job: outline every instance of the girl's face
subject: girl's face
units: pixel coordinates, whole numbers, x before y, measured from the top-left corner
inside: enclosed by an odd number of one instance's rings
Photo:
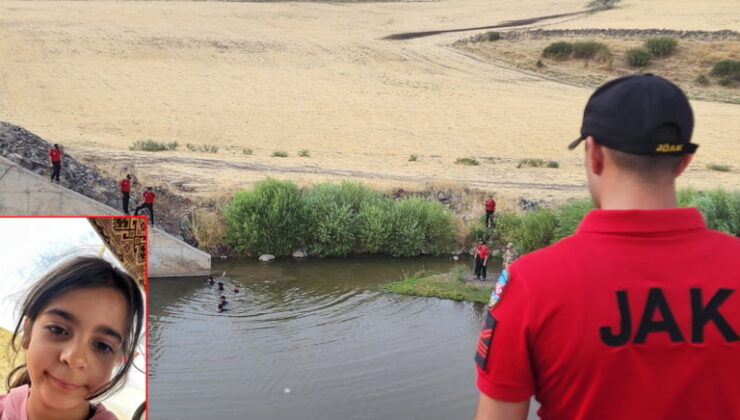
[[[87,396],[106,385],[111,377],[112,371],[122,354],[122,341],[125,331],[127,315],[126,301],[120,292],[111,288],[74,289],[57,297],[41,310],[35,321],[24,325],[23,347],[27,350],[26,360],[31,382],[31,397],[29,404],[40,404],[39,408],[57,410],[70,410],[87,404]]]

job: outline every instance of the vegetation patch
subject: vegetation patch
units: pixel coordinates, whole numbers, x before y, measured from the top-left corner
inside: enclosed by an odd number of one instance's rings
[[[187,149],[192,152],[217,153],[219,149],[219,147],[220,146],[207,144],[198,146],[187,142],[186,147]]]
[[[634,67],[643,67],[647,66],[650,62],[651,58],[651,53],[647,49],[643,48],[635,48],[625,51],[625,58],[628,64]]]
[[[678,42],[675,38],[669,37],[654,37],[646,40],[644,45],[646,50],[650,52],[653,56],[658,57],[666,57],[671,55],[675,52]]]
[[[244,148],[242,151],[243,154],[246,155],[251,155],[253,154],[253,150],[250,148]]]
[[[299,157],[310,157],[310,151],[307,149],[303,149],[299,151],[298,154]]]
[[[702,191],[698,191],[691,189],[685,189],[678,192],[677,196],[679,206],[684,207],[696,207],[701,211],[708,226],[712,229],[718,230],[740,238],[740,191],[731,191],[720,189]]]
[[[8,374],[13,367],[11,363],[11,356],[13,355],[12,351],[9,346],[10,340],[12,336],[11,332],[4,329],[0,327],[0,375],[3,379],[3,383]]]
[[[731,166],[727,165],[710,163],[706,165],[707,169],[715,171],[726,172],[732,171],[731,170]]]
[[[386,291],[399,294],[428,297],[434,297],[459,301],[469,301],[483,303],[489,303],[492,288],[490,284],[482,283],[479,285],[466,283],[455,280],[454,269],[453,273],[439,274],[432,274],[423,272],[417,273],[411,276],[398,281],[384,284],[382,288]]]
[[[517,168],[530,167],[538,167],[555,168],[559,168],[559,164],[557,161],[538,159],[522,159],[517,163]]]
[[[154,152],[161,151],[174,150],[178,147],[178,143],[176,141],[167,143],[152,141],[154,140],[138,140],[133,143],[129,148],[130,150],[135,151],[139,150],[142,151],[149,151]]]
[[[384,253],[396,256],[414,256],[422,254],[438,255],[449,252],[454,246],[455,225],[452,213],[439,202],[417,197],[399,199],[383,196],[360,184],[347,182],[339,184],[323,183],[302,191],[292,182],[269,179],[256,184],[254,190],[238,192],[224,210],[224,219],[227,227],[226,240],[236,251],[252,255],[267,253],[278,255],[290,255],[295,249],[307,248],[312,256],[342,256],[361,253]]]
[[[475,159],[474,158],[470,158],[464,157],[466,158],[458,158],[455,162],[455,164],[462,165],[474,166],[478,166],[479,162]]]
[[[728,59],[717,62],[713,65],[711,70],[710,75],[714,77],[719,77],[732,79],[736,81],[740,81],[740,60],[732,60]]]
[[[414,162],[418,160],[418,156],[414,154],[413,154],[409,157],[408,161],[410,161]]]
[[[573,44],[569,42],[560,41],[551,44],[544,49],[541,56],[548,58],[558,60],[564,60],[568,59],[573,52]]]
[[[274,157],[287,157],[289,156],[287,151],[281,150],[276,150],[275,152],[274,150],[271,156]]]
[[[574,58],[585,59],[593,59],[599,61],[605,61],[609,56],[610,52],[606,44],[594,41],[579,41],[572,44]]]

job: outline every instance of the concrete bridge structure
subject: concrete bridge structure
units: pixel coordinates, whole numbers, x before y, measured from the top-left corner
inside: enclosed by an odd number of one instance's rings
[[[48,179],[22,167],[4,157],[0,157],[0,215],[5,216],[121,216],[120,212],[108,206],[62,186],[52,183]],[[174,277],[208,275],[211,269],[211,256],[156,227],[149,228],[149,277]]]

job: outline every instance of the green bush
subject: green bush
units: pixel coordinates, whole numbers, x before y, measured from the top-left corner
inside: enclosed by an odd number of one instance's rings
[[[324,183],[315,186],[306,192],[304,197],[308,220],[308,224],[311,228],[308,239],[311,253],[324,256],[344,256],[352,253],[355,249],[358,231],[358,213],[355,211],[351,194],[341,185],[329,183]]]
[[[541,159],[533,159],[523,159],[518,162],[517,168],[528,167],[540,167],[555,168],[559,168],[559,163],[556,161],[548,161]]]
[[[307,219],[304,201],[301,192],[296,185],[290,182],[267,179],[256,184],[252,191],[242,191],[235,194],[233,199],[224,209],[224,217],[227,227],[226,241],[238,251],[253,255],[268,253],[276,255],[290,255],[293,250],[304,247],[307,242]]]
[[[419,214],[419,220],[421,228],[425,233],[424,240],[421,250],[423,254],[430,254],[437,255],[450,252],[454,246],[454,239],[455,233],[453,213],[437,201],[430,201],[419,199],[419,203],[417,203]]]
[[[513,237],[513,241],[516,245],[516,249],[521,253],[526,253],[548,246],[554,241],[557,224],[557,220],[553,211],[548,209],[541,209],[534,211],[525,213],[522,218],[520,226]]]
[[[359,214],[360,226],[358,230],[358,236],[362,249],[371,254],[384,252],[389,242],[392,228],[390,217],[392,204],[391,200],[384,200],[364,203]]]
[[[626,60],[631,66],[638,67],[643,67],[648,65],[651,59],[651,55],[649,51],[643,48],[634,48],[626,51],[625,56]]]
[[[137,150],[157,152],[157,151],[174,150],[178,147],[178,142],[171,142],[166,144],[161,142],[157,142],[152,140],[140,140],[135,142],[128,148],[131,150]]]
[[[420,198],[409,198],[411,199],[400,200],[390,207],[390,214],[388,219],[391,225],[391,230],[386,247],[386,251],[395,257],[404,256],[411,256],[418,255],[424,244],[424,233],[420,221],[420,213],[418,203]]]
[[[409,157],[408,161],[417,161],[418,157],[417,155],[413,154]]]
[[[501,39],[501,37],[500,33],[495,31],[491,31],[486,34],[488,42],[489,41],[496,41]]]
[[[536,67],[539,68],[543,68],[545,66],[543,62],[539,59],[536,62]]]
[[[307,149],[303,149],[299,151],[298,154],[299,157],[310,157],[310,151]]]
[[[288,153],[287,151],[277,150],[272,152],[272,157],[288,157]]]
[[[554,233],[554,239],[559,240],[574,233],[577,227],[585,215],[594,208],[593,203],[590,199],[574,199],[567,202],[556,210],[558,223]]]
[[[242,152],[243,152],[244,155],[252,155],[253,152],[251,148],[244,148]]]
[[[458,158],[455,162],[455,164],[462,165],[475,166],[479,166],[479,162],[475,159],[473,158],[469,158],[465,157],[467,158]]]
[[[573,57],[581,59],[596,59],[602,61],[606,59],[609,55],[609,49],[605,44],[594,41],[584,41],[582,42],[576,42],[572,44],[573,52]]]
[[[543,57],[559,60],[564,60],[570,57],[570,56],[573,51],[573,44],[568,42],[556,42],[551,44],[544,49],[542,53]]]
[[[731,86],[733,83],[732,79],[728,77],[724,77],[720,79],[719,79],[717,83],[722,86],[728,87],[726,86]]]
[[[716,77],[720,77],[733,79],[740,82],[740,60],[733,60],[727,59],[718,62],[714,64],[710,72],[710,75]]]
[[[672,54],[675,50],[679,42],[674,38],[668,37],[662,36],[664,37],[658,37],[650,38],[646,41],[644,45],[647,50],[654,56],[659,57],[666,57]]]
[[[194,145],[190,143],[186,143],[186,146],[187,150],[193,152],[197,150],[197,147]]]
[[[720,189],[718,189],[694,193],[687,205],[697,207],[702,213],[709,227],[735,236],[740,238],[740,191],[728,191]]]
[[[732,168],[728,165],[723,165],[710,163],[706,165],[707,169],[717,171],[725,172],[729,172]]]

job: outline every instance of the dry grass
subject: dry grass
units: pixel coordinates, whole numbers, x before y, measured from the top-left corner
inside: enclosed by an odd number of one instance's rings
[[[450,33],[400,42],[381,40],[389,34],[425,30],[478,27],[507,20],[583,10],[585,0],[503,2],[492,8],[489,0],[442,0],[431,2],[356,3],[341,5],[316,3],[142,2],[0,2],[0,88],[0,117],[65,145],[69,155],[85,156],[117,177],[130,171],[150,185],[186,183],[192,196],[205,197],[228,189],[246,187],[268,176],[307,184],[329,180],[361,181],[380,188],[417,187],[428,180],[453,181],[472,187],[551,200],[587,195],[579,153],[569,153],[564,147],[578,132],[584,103],[603,75],[591,75],[592,63],[580,77],[583,62],[574,62],[572,72],[587,82],[561,83],[559,78],[496,61],[482,60],[449,47],[455,40],[474,35],[475,31]],[[666,8],[660,0],[622,0],[615,9],[541,24],[541,28],[606,28],[616,26],[715,30],[738,26],[735,0],[677,1],[678,6]],[[740,166],[740,150],[735,146],[740,130],[736,107],[702,101],[694,104],[700,148],[695,170],[687,172],[685,186],[704,188],[737,180],[705,168],[707,161],[720,154],[732,166]],[[219,154],[199,155],[183,150],[152,153],[127,151],[133,140],[149,139],[219,145]],[[561,167],[544,178],[541,170],[514,170],[518,159],[539,155],[560,162]],[[455,158],[468,155],[482,162],[479,166],[454,165]],[[274,150],[290,151],[289,158],[270,158]],[[301,147],[313,152],[310,160],[296,156]],[[722,53],[722,45],[701,52],[707,55]],[[532,67],[540,57],[538,50],[528,61]],[[498,160],[492,165],[484,158],[494,154]],[[408,163],[411,153],[424,158]]]
[[[625,52],[630,49],[643,47],[644,39],[636,38],[590,37],[565,37],[519,40],[500,40],[493,43],[475,43],[461,44],[460,48],[493,60],[502,60],[524,70],[540,72],[548,76],[574,83],[595,87],[607,80],[622,75],[634,73],[640,71],[626,63]],[[708,74],[715,62],[732,57],[740,56],[740,41],[720,41],[680,40],[674,54],[668,57],[653,57],[649,65],[644,67],[642,71],[661,75],[677,83],[691,96],[697,98],[724,101],[740,104],[740,89],[730,89],[718,86],[715,80],[708,86],[703,86],[695,81],[700,74]],[[542,57],[542,51],[549,45],[556,41],[578,42],[596,40],[607,45],[610,51],[609,58],[600,60],[584,60],[580,59],[556,60]],[[537,60],[542,60],[544,67],[538,67]]]
[[[11,356],[13,356],[12,352],[9,346],[12,333],[4,329],[0,328],[0,381],[3,385],[8,373],[14,366]],[[0,388],[4,389],[4,385],[0,387]]]

